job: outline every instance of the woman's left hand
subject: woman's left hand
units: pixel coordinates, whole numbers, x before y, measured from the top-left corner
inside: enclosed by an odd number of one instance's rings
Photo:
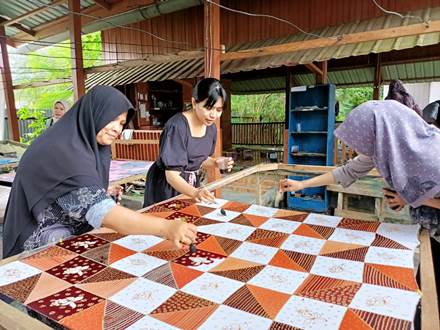
[[[215,166],[221,170],[227,172],[231,172],[232,169],[234,164],[234,161],[232,157],[226,157],[222,156],[215,159]]]
[[[390,208],[395,211],[398,212],[403,209],[406,204],[406,203],[400,195],[396,192],[392,192],[384,189],[384,194],[387,203]]]
[[[119,185],[115,186],[109,186],[107,192],[108,195],[113,196],[116,198],[116,202],[119,204],[122,198],[123,191],[123,187]]]

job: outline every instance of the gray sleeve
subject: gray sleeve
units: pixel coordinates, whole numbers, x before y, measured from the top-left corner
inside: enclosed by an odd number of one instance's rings
[[[89,224],[96,229],[101,227],[102,221],[105,216],[116,204],[113,199],[108,198],[101,201],[97,203],[90,207],[85,216],[86,219]]]
[[[374,161],[369,157],[364,155],[360,155],[349,161],[344,165],[337,168],[332,172],[336,182],[344,187],[348,187],[361,177],[365,176],[371,170],[375,167]]]

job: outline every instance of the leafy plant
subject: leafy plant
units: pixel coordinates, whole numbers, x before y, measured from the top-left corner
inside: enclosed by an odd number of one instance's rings
[[[20,140],[21,143],[29,144],[37,137],[46,129],[46,122],[47,118],[46,118],[44,110],[30,110],[29,108],[23,107],[17,111],[20,120],[32,120],[28,127],[28,128],[32,129],[30,133],[26,133]]]
[[[14,84],[26,84],[35,81],[39,81],[52,80],[62,78],[70,78],[72,74],[71,53],[71,42],[68,40],[53,46],[43,48],[28,54],[20,54],[11,50],[11,66],[13,70],[13,76]],[[67,83],[33,88],[19,89],[15,91],[15,99],[20,110],[16,111],[20,120],[32,120],[28,127],[32,130],[32,133],[28,133],[22,138],[22,142],[29,144],[46,129],[46,121],[45,112],[53,107],[53,103],[57,100],[67,100],[72,106],[73,100],[72,82]],[[98,32],[82,36],[83,44],[83,60],[84,67],[89,67],[98,65],[103,63],[102,54],[101,34]]]
[[[360,87],[356,88],[346,88],[336,89],[336,97],[339,102],[339,114],[336,120],[339,121],[343,121],[350,112],[352,110],[359,105],[369,100],[372,100],[373,96],[373,92],[372,88],[368,87]]]
[[[14,84],[24,84],[39,81],[52,80],[62,78],[70,78],[72,74],[71,51],[71,42],[68,40],[53,46],[43,48],[25,55],[13,54],[17,52],[12,52],[11,61],[11,66],[14,68],[13,75]],[[47,109],[52,109],[53,102],[60,99],[69,101],[72,105],[73,98],[72,83],[68,83],[34,88],[19,89],[14,93],[19,107],[42,110]],[[101,34],[98,32],[82,36],[83,44],[83,60],[84,67],[89,67],[103,64],[102,53]]]
[[[273,93],[271,94],[243,95],[233,95],[231,100],[232,112],[232,122],[271,122],[284,121],[285,113],[285,93]]]

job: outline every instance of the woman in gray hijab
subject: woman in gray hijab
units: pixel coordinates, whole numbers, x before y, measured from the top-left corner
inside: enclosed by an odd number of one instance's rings
[[[440,228],[439,224],[440,214],[440,144],[440,130],[433,126],[426,123],[418,114],[399,102],[392,100],[384,101],[369,101],[355,108],[346,119],[334,133],[341,141],[357,152],[358,156],[343,166],[337,168],[331,172],[303,181],[287,180],[281,180],[279,188],[283,191],[295,191],[310,187],[315,187],[337,183],[347,187],[366,174],[375,167],[389,185],[396,193],[385,192],[388,197],[389,206],[399,212],[405,204],[409,204],[413,221],[419,223],[430,231],[432,236],[440,239]],[[428,211],[437,213],[428,219],[424,214]]]
[[[287,180],[281,180],[279,188],[283,191],[295,191],[310,187],[315,187],[337,183],[347,187],[375,167],[395,193],[386,190],[384,194],[390,207],[397,211],[401,210],[405,204],[409,204],[411,217],[414,222],[429,230],[432,238],[432,249],[437,283],[440,283],[440,149],[440,130],[434,126],[425,122],[420,115],[397,101],[391,100],[383,101],[370,101],[363,104],[354,109],[334,133],[341,141],[357,152],[358,156],[351,160],[345,165],[337,168],[331,172],[303,181]]]
[[[56,123],[66,112],[69,108],[69,106],[67,102],[63,100],[58,100],[54,102],[52,112],[52,117],[47,120],[47,126],[49,127]]]

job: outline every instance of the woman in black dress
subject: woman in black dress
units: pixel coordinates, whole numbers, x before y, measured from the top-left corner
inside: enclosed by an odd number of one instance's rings
[[[160,153],[158,158],[148,171],[145,190],[144,207],[163,201],[182,193],[198,201],[214,201],[214,196],[206,189],[200,188],[200,172],[204,169],[219,167],[221,160],[210,157],[214,152],[216,143],[217,130],[215,122],[221,116],[227,95],[225,91],[218,80],[213,78],[204,78],[193,88],[192,109],[188,111],[174,115],[166,124],[160,138]],[[230,158],[227,167],[228,171],[232,168],[233,162]]]

